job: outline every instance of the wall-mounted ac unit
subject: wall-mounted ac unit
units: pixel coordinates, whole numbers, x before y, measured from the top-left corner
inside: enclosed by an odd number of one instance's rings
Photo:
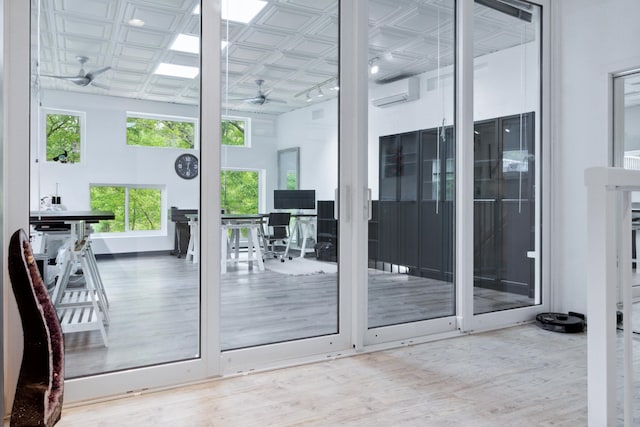
[[[419,99],[420,95],[420,81],[419,77],[412,77],[377,86],[372,89],[372,104],[378,107],[388,107],[394,105]]]

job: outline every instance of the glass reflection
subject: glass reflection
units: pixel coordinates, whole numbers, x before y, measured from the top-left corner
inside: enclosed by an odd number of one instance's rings
[[[394,4],[392,8],[387,2],[371,1],[369,9],[369,159],[370,174],[369,181],[373,198],[373,214],[369,224],[368,259],[368,329],[455,315],[455,291],[453,277],[454,253],[454,191],[455,187],[454,94],[453,78],[455,51],[455,0],[421,0]],[[406,37],[401,41],[393,42],[393,35],[401,33]]]
[[[523,2],[483,1],[475,1],[474,16],[474,259],[474,314],[484,313],[532,305],[540,303],[540,291],[536,279],[536,213],[537,147],[539,143],[540,91],[540,7]]]
[[[338,333],[338,307],[337,220],[334,216],[334,190],[337,186],[339,58],[338,29],[339,0],[329,0],[307,7],[288,1],[222,0],[222,88],[221,200],[222,210],[221,221],[221,345],[224,351]],[[287,162],[279,153],[295,153],[294,162]]]
[[[199,277],[196,224],[190,221],[189,214],[197,214],[200,205],[197,167],[199,148],[200,49],[186,48],[189,41],[199,43],[200,15],[193,12],[200,2],[188,1],[172,6],[163,1],[148,0],[144,6],[121,0],[100,3],[66,2],[32,0],[32,119],[30,203],[32,241],[42,274],[56,306],[65,337],[67,379],[199,357]],[[181,173],[183,156],[188,156],[188,174]]]

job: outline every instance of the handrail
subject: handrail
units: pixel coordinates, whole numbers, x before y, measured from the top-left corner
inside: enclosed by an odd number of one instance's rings
[[[633,361],[631,299],[631,191],[640,191],[640,171],[606,167],[593,167],[585,170],[585,184],[587,188],[587,225],[588,247],[587,269],[588,361],[588,422],[590,426],[612,426],[617,424],[616,399],[616,311],[617,283],[622,287],[624,362],[624,426],[633,425]]]

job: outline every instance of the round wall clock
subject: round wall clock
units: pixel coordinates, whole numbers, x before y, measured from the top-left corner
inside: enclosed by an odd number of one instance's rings
[[[178,156],[175,162],[175,170],[178,175],[179,176],[184,179],[192,179],[198,176],[198,159],[195,155],[186,153]]]

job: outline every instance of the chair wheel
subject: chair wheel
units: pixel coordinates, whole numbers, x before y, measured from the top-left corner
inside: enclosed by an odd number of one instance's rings
[[[283,263],[286,261],[283,259],[281,259],[281,262]]]
[[[290,260],[294,259],[290,256],[287,258]]]

